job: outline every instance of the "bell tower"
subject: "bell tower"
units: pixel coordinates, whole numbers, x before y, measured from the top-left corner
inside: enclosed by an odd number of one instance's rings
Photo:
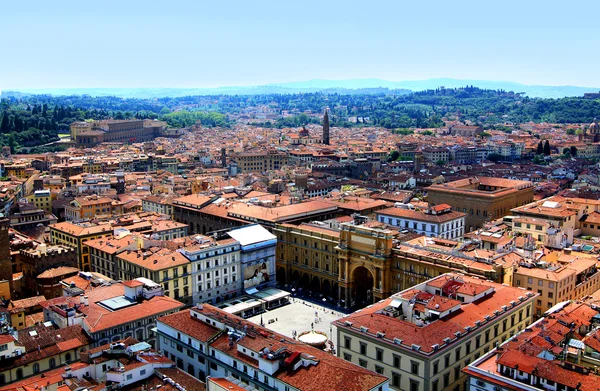
[[[322,140],[323,144],[328,145],[330,145],[329,124],[328,110],[326,109],[324,114],[323,123],[323,131]]]

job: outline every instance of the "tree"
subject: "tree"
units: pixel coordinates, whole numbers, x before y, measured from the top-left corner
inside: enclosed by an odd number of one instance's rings
[[[546,141],[543,148],[543,153],[545,156],[549,156],[551,154],[551,150],[549,141],[547,139]]]
[[[436,161],[436,165],[440,166],[440,167],[445,165],[446,163],[445,161],[440,159],[441,160]]]
[[[576,129],[570,128],[566,130],[566,134],[569,135],[575,135],[575,130]]]
[[[578,150],[577,149],[575,146],[571,146],[570,148],[570,152],[571,156],[576,157],[577,155]]]
[[[543,154],[543,141],[539,141],[539,142],[537,146],[536,154],[539,155]]]
[[[395,161],[400,157],[400,153],[397,150],[392,150],[388,159],[388,161]]]
[[[503,156],[497,153],[493,153],[488,155],[487,159],[495,163],[496,163],[500,162],[503,158]]]
[[[421,133],[423,135],[429,136],[433,135],[433,132],[429,130],[426,130]]]
[[[493,136],[489,133],[487,132],[483,132],[478,135],[483,139],[486,138]]]

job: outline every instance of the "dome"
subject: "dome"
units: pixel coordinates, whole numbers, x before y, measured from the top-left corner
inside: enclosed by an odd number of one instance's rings
[[[589,125],[589,129],[590,133],[595,134],[595,133],[599,133],[600,127],[597,122],[596,118],[594,118],[593,122]]]
[[[307,127],[303,127],[303,129],[299,132],[299,136],[303,138],[307,138],[310,137],[310,133],[309,132],[306,128]]]

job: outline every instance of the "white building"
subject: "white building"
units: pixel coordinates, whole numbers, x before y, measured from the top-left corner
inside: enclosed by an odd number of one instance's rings
[[[410,205],[400,204],[396,207],[376,211],[377,221],[397,227],[401,229],[407,229],[426,236],[443,238],[448,239],[460,239],[464,236],[465,218],[466,214],[461,212],[452,211],[451,206],[446,204],[431,206],[426,211],[417,210]]]
[[[285,391],[320,391],[324,390],[365,391],[389,391],[389,378],[345,361],[331,354],[276,333],[212,306],[205,304],[158,319],[157,332],[159,336],[159,348],[180,367],[202,380],[206,377],[227,379],[235,384],[242,384],[246,390]]]
[[[237,296],[242,290],[240,243],[234,239],[217,240],[201,235],[196,235],[194,243],[178,251],[192,263],[192,303],[217,303]]]
[[[275,254],[277,242],[276,236],[258,224],[253,224],[229,231],[228,235],[239,242],[241,251],[241,262],[243,282],[243,289],[247,291],[254,292],[253,288],[258,289],[269,286],[274,287],[276,282],[275,279]]]

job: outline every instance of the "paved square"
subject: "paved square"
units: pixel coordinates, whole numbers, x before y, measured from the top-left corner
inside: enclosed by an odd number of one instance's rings
[[[326,333],[329,337],[330,331],[331,322],[345,315],[336,311],[296,298],[292,298],[289,304],[250,318],[248,320],[259,325],[261,321],[261,315],[265,327],[288,337],[292,338],[294,329],[299,334],[304,331],[311,331],[311,323],[314,323],[314,330]],[[336,327],[332,327],[332,335],[330,338],[337,348]],[[315,324],[315,311],[321,320]],[[277,319],[274,323],[269,323],[269,321]]]

